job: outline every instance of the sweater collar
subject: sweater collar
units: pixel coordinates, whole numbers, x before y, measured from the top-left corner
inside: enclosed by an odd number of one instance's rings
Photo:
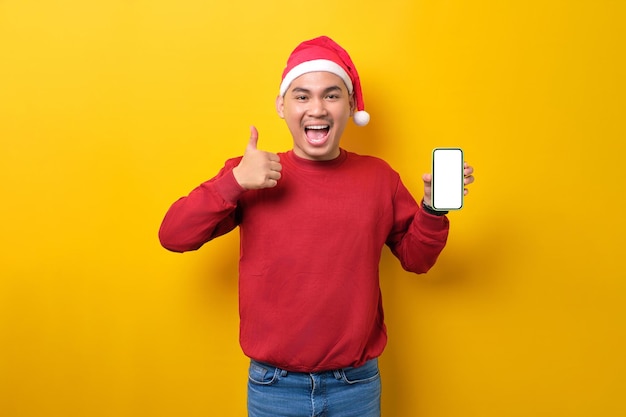
[[[294,166],[311,171],[318,170],[325,170],[337,167],[341,165],[348,158],[348,153],[344,149],[340,148],[340,155],[336,158],[331,160],[323,161],[311,160],[302,158],[298,156],[291,150],[285,153],[285,154],[288,159]]]

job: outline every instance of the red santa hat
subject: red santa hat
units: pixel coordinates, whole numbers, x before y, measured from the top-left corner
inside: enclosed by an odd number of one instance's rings
[[[353,122],[359,126],[366,126],[371,118],[365,110],[359,75],[350,57],[346,51],[329,37],[323,36],[302,42],[291,54],[284,69],[280,86],[280,95],[284,96],[291,83],[298,77],[308,72],[327,71],[340,77],[346,85],[350,94],[354,93],[357,111],[353,115]]]

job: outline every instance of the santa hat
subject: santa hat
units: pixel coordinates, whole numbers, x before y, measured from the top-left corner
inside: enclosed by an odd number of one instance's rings
[[[357,111],[353,115],[353,122],[360,126],[366,126],[371,118],[368,113],[364,111],[364,104],[359,75],[348,53],[334,41],[326,36],[324,36],[303,42],[294,49],[288,60],[282,76],[282,81],[280,85],[280,95],[284,96],[291,83],[298,77],[308,72],[327,71],[340,77],[346,85],[350,94],[354,93]]]

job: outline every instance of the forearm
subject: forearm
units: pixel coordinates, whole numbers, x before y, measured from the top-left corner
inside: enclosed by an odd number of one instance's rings
[[[231,171],[227,171],[221,175],[200,185],[187,196],[179,199],[169,208],[162,222],[159,232],[159,238],[162,246],[169,250],[177,252],[184,252],[198,249],[205,243],[234,229],[237,225],[236,210],[238,197],[244,191],[233,178]]]
[[[405,270],[416,273],[425,273],[433,266],[446,243],[449,229],[449,222],[447,217],[442,213],[424,208],[423,203],[418,204],[400,181],[394,199],[394,225],[387,244],[395,255],[400,261]]]
[[[409,227],[407,232],[392,250],[399,260],[405,270],[416,273],[426,273],[435,263],[446,244],[449,230],[449,222],[447,217],[430,214],[421,207],[415,215]]]

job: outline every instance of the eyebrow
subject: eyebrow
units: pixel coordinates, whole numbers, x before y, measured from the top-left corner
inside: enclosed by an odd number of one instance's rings
[[[310,90],[302,87],[296,87],[290,92],[295,93],[305,93],[310,94],[311,92]],[[341,87],[337,85],[332,86],[328,87],[327,88],[323,90],[323,94],[326,94],[330,92],[338,90],[341,91]]]

